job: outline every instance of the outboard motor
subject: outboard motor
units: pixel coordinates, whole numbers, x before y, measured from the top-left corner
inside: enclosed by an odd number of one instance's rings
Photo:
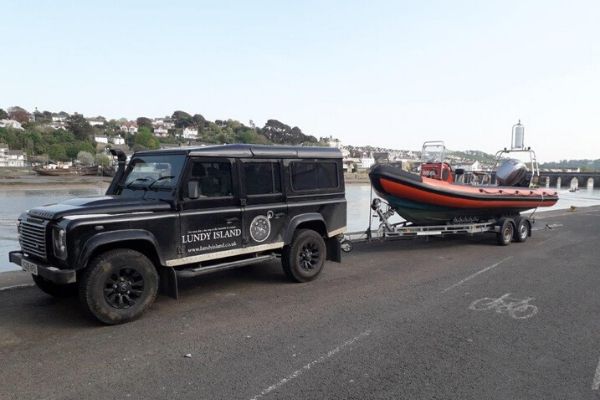
[[[515,159],[508,159],[503,161],[497,169],[495,174],[498,185],[503,186],[511,186],[528,187],[529,183],[530,175],[525,164],[519,160]]]

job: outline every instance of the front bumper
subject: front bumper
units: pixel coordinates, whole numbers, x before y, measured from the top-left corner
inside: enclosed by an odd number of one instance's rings
[[[33,260],[26,257],[22,251],[14,251],[9,253],[9,261],[18,265],[28,272],[35,274],[44,278],[57,284],[67,284],[76,282],[76,272],[73,270],[63,269],[59,269],[53,266],[45,264],[36,260]],[[37,267],[35,272],[23,268],[23,260]]]

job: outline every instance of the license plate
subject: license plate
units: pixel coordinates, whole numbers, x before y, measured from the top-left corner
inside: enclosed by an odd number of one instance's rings
[[[34,263],[23,259],[21,262],[21,266],[23,270],[30,273],[34,275],[38,275],[38,266]]]

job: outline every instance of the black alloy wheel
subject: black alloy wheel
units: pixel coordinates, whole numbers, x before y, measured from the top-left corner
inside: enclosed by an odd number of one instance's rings
[[[290,245],[284,248],[282,256],[282,267],[288,278],[295,282],[306,282],[315,279],[321,272],[324,266],[326,255],[326,247],[323,237],[316,231],[309,229],[301,229],[296,232]]]
[[[144,280],[142,274],[136,270],[128,267],[124,267],[119,269],[109,276],[105,282],[104,295],[105,299],[110,306],[119,309],[124,309],[129,308],[135,305],[142,295],[144,291]]]
[[[80,301],[85,310],[102,322],[108,324],[116,324],[126,322],[139,317],[154,301],[157,295],[159,280],[157,271],[151,260],[140,252],[130,249],[113,249],[100,254],[93,258],[83,273],[79,286]]]

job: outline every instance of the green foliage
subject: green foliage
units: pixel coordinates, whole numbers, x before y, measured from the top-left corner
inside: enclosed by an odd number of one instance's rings
[[[77,153],[77,161],[81,164],[85,166],[90,166],[94,164],[94,156],[90,153],[85,151],[81,151]]]
[[[136,120],[137,126],[138,124],[138,129],[144,127],[148,128],[151,132],[153,128],[152,124],[152,120],[146,117],[138,117]]]
[[[73,159],[77,158],[80,152],[86,152],[91,154],[95,154],[95,147],[91,143],[83,141],[76,141],[74,142],[65,144],[65,150],[68,158]]]
[[[96,153],[95,160],[96,164],[104,168],[110,166],[111,162],[111,158],[107,155],[103,153],[98,153],[97,155]]]
[[[267,122],[260,132],[271,142],[279,144],[291,144],[295,145],[302,144],[310,144],[314,145],[318,143],[316,137],[309,135],[305,135],[300,128],[296,127],[291,128],[291,127],[277,120],[272,119],[267,121]]]
[[[547,169],[573,169],[580,168],[582,172],[600,171],[600,159],[582,159],[578,160],[561,160],[558,162],[548,162],[540,164],[540,168]]]
[[[158,139],[153,135],[149,128],[145,127],[141,127],[137,132],[134,137],[134,146],[137,146],[138,149],[157,149],[160,147],[160,143]]]
[[[173,113],[172,118],[174,121],[176,129],[177,128],[183,128],[190,127],[194,125],[194,121],[192,116],[189,114],[183,111],[178,110]]]
[[[95,132],[94,128],[91,126],[81,114],[73,114],[67,118],[66,123],[68,130],[72,132],[77,139],[84,141],[92,140]]]
[[[66,153],[65,149],[62,145],[58,144],[54,144],[49,147],[48,151],[48,155],[51,160],[56,161],[65,161],[69,160],[69,158]]]
[[[8,119],[8,114],[5,110],[1,109],[0,110],[0,120],[4,119]]]

